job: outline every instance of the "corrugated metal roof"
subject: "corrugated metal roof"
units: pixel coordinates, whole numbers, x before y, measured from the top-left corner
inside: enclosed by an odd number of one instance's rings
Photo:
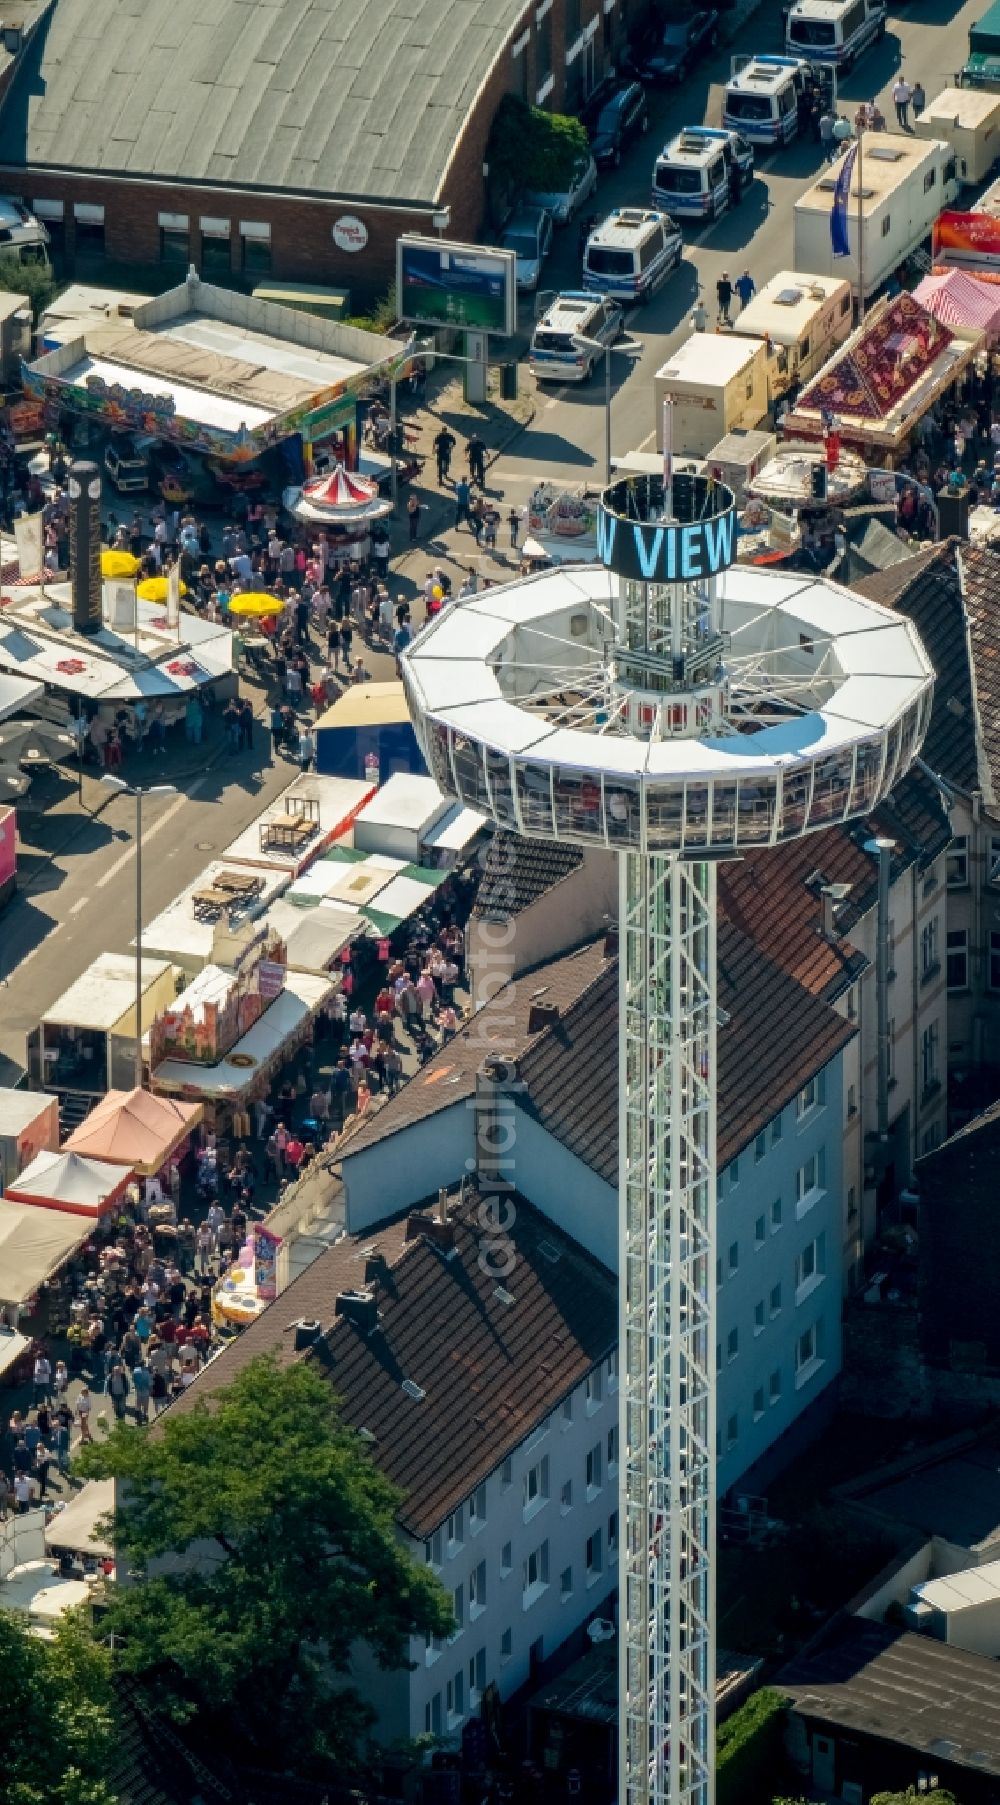
[[[189,0],[58,0],[50,20],[40,29],[0,110],[0,158],[4,163],[276,188],[347,197],[434,202],[476,92],[526,9],[525,0],[386,0],[377,8],[355,0]]]

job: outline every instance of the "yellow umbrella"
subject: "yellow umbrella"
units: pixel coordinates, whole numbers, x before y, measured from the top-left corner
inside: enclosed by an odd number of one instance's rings
[[[150,603],[156,603],[166,601],[168,594],[168,579],[158,576],[145,579],[137,585],[136,593],[139,598]],[[179,586],[180,596],[187,595],[187,587],[182,581]]]
[[[109,580],[132,577],[140,569],[140,560],[121,549],[104,550],[101,555],[101,576]]]
[[[229,601],[228,608],[230,613],[253,618],[261,618],[282,613],[286,604],[280,599],[262,592],[235,594]]]

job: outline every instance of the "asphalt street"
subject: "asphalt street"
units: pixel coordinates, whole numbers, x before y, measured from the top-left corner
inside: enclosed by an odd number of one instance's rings
[[[711,319],[715,316],[715,283],[725,268],[733,279],[748,267],[759,287],[781,268],[792,268],[792,209],[795,198],[811,184],[822,162],[818,145],[797,139],[788,148],[772,153],[758,151],[757,177],[741,204],[711,226],[686,225],[684,261],[652,301],[629,312],[628,331],[643,343],[640,355],[617,354],[613,360],[612,445],[614,453],[650,448],[654,440],[653,376],[673,347],[689,336],[689,318],[700,288]],[[891,0],[885,41],[866,52],[840,86],[839,110],[851,120],[860,101],[878,98],[888,120],[894,118],[889,92],[901,66],[911,84],[919,77],[930,100],[950,82],[966,55],[968,27],[984,13],[983,0],[956,7],[952,0],[914,0],[898,8]],[[651,130],[630,147],[619,170],[601,174],[596,197],[584,209],[601,215],[617,205],[649,203],[653,162],[663,144],[687,123],[721,124],[723,87],[734,51],[777,52],[783,48],[780,7],[765,3],[741,29],[736,44],[718,50],[698,65],[681,88],[650,90]],[[576,485],[603,480],[604,396],[603,362],[589,383],[540,389],[534,422],[491,471],[491,490],[502,489],[508,500],[524,501],[541,474]],[[561,232],[541,276],[544,291],[579,287],[581,273],[576,224]],[[521,327],[530,330],[531,304],[524,304]]]

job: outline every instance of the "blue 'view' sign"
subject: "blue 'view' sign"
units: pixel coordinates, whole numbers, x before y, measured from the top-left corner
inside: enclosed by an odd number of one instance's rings
[[[651,583],[683,582],[713,577],[734,563],[736,542],[736,506],[710,518],[682,523],[662,524],[619,517],[598,504],[597,545],[600,560],[620,576]]]

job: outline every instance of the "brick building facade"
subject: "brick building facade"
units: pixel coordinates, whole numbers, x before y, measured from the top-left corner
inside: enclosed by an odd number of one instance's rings
[[[171,283],[193,262],[205,279],[251,286],[269,277],[349,288],[354,306],[385,291],[394,276],[396,238],[403,232],[432,233],[434,211],[450,208],[450,237],[473,240],[485,229],[488,209],[488,142],[496,110],[508,92],[553,110],[574,110],[615,63],[647,0],[534,0],[522,9],[489,64],[427,198],[386,198],[365,192],[363,158],[337,193],[267,179],[269,157],[259,158],[262,179],[251,184],[194,180],[167,167],[170,158],[160,147],[153,170],[142,171],[139,154],[129,154],[129,168],[86,168],[81,154],[62,162],[58,136],[42,158],[34,154],[15,65],[0,91],[0,189],[25,199],[46,219],[60,264],[69,274],[96,275],[103,265],[161,267]],[[360,252],[338,247],[334,229],[343,218],[362,223],[367,237]],[[330,113],[336,122],[337,99],[331,98]]]

